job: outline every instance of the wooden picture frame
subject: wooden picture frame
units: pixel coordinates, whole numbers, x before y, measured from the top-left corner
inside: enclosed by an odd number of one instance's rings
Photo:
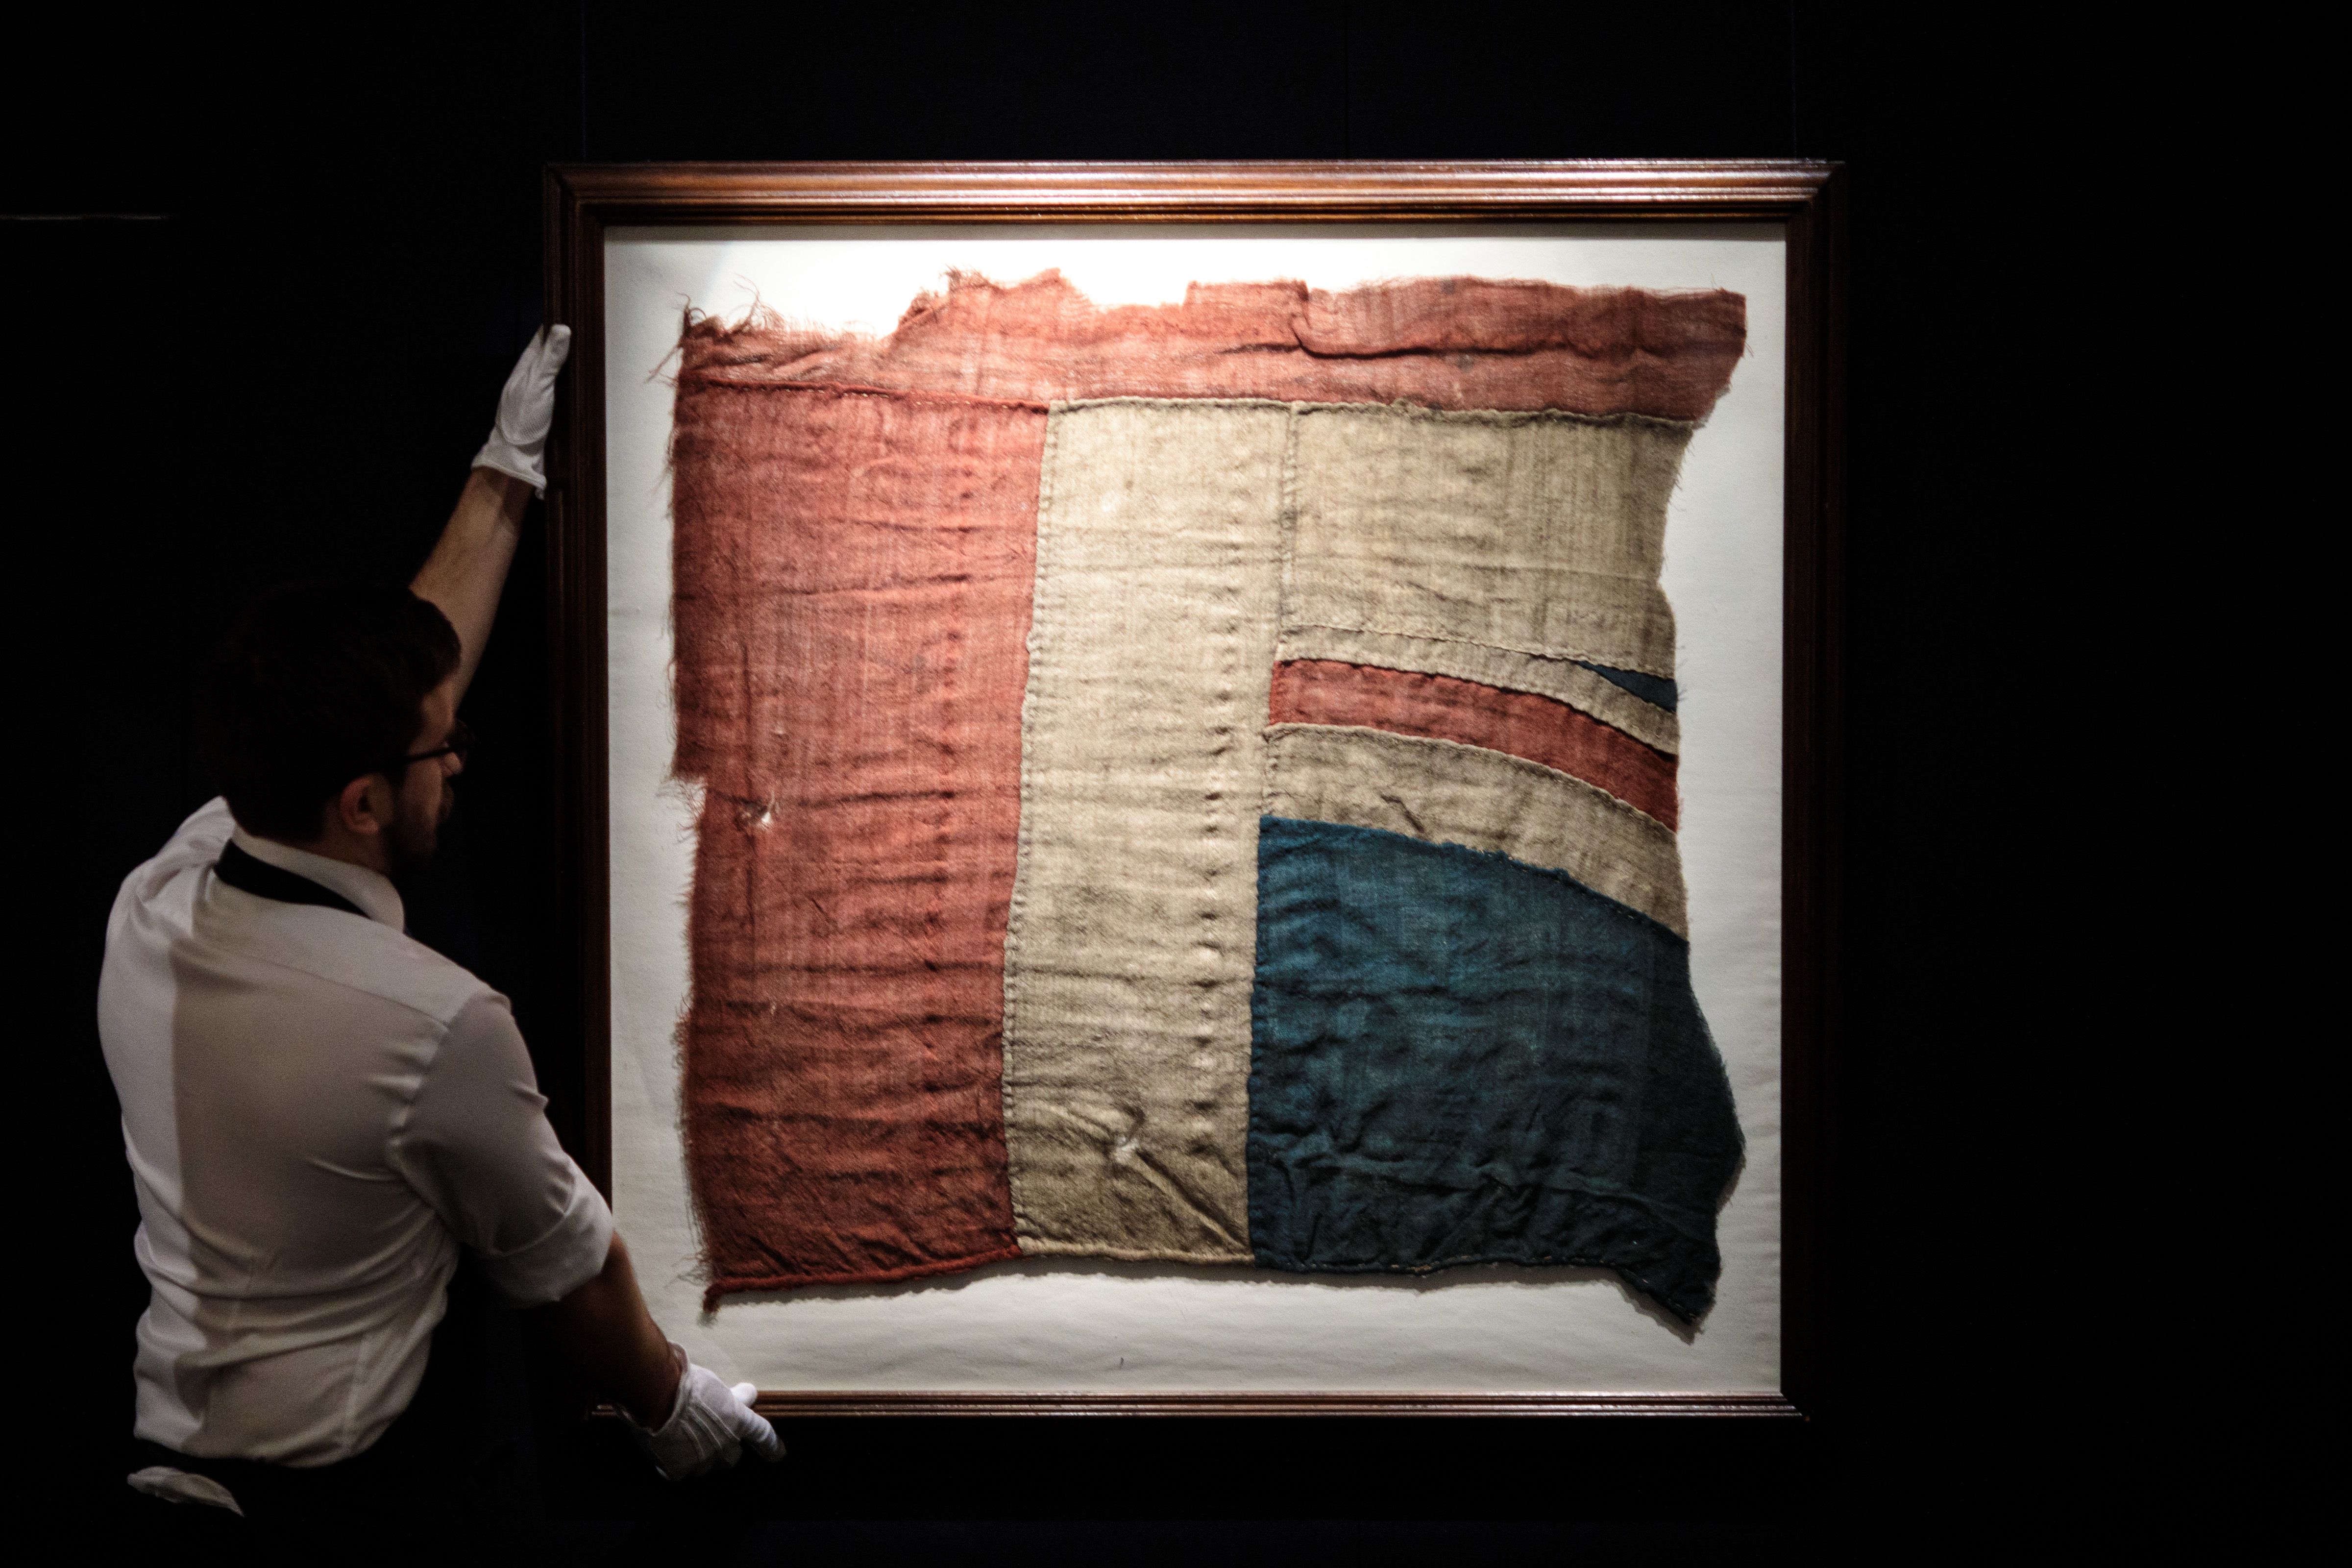
[[[1820,1410],[1833,1384],[1831,1225],[1837,1188],[1843,621],[1843,184],[1836,165],[1793,162],[1522,163],[863,164],[553,165],[544,182],[546,319],[573,328],[572,372],[560,388],[547,497],[548,624],[556,766],[553,916],[559,926],[556,1008],[533,1032],[577,1045],[543,1071],[558,1131],[598,1185],[612,1192],[606,668],[604,240],[616,226],[805,224],[1377,223],[1766,223],[1783,226],[1787,266],[1783,533],[1781,1390],[1779,1394],[880,1393],[763,1393],[760,1406],[772,1415],[996,1414],[1801,1415]]]

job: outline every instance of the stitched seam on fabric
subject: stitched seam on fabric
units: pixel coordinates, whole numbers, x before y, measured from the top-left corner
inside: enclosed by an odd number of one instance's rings
[[[1444,632],[1380,626],[1344,626],[1325,622],[1286,622],[1285,630],[1296,628],[1343,632],[1355,632],[1514,653],[1551,662],[1573,664],[1580,660],[1608,664],[1612,657],[1621,659],[1611,668],[1631,668],[1665,679],[1675,679],[1674,671],[1645,670],[1622,663],[1622,656],[1602,656],[1588,650],[1570,651],[1511,643],[1486,642],[1448,635]],[[1664,716],[1670,713],[1628,691],[1624,693],[1626,699]]]
[[[388,992],[373,988],[337,975],[327,974],[266,952],[251,949],[233,940],[215,937],[212,939],[221,950],[341,989],[384,1001],[434,1023],[445,1031],[449,1022],[475,998],[470,993],[446,1016]],[[369,919],[368,923],[384,931],[389,939],[412,943],[415,940]],[[485,991],[490,988],[477,980],[476,984]]]
[[[457,1015],[454,1012],[448,1020],[442,1021],[436,1034],[431,1058],[415,1077],[415,1086],[403,1097],[395,1127],[387,1141],[387,1154],[406,1139],[416,1100],[420,1097],[426,1079],[436,1065],[446,1047],[449,1027]],[[536,1246],[570,1219],[568,1206],[565,1215],[529,1246]],[[407,1180],[406,1158],[404,1152],[393,1164]],[[457,1011],[462,1012],[474,999],[470,998]]]
[[[1099,1257],[1135,1262],[1177,1262],[1204,1266],[1253,1268],[1254,1251],[1213,1253],[1182,1250],[1108,1247],[1090,1243],[1033,1239],[1024,1244],[1024,1253],[1043,1256]]]
[[[349,1446],[357,1429],[362,1389],[375,1383],[375,1374],[389,1347],[391,1325],[362,1336],[359,1349],[350,1364],[349,1380],[343,1394],[341,1413],[338,1422],[336,1439],[341,1445]],[[444,1295],[444,1312],[446,1320],[446,1305]]]
[[[1289,404],[1290,416],[1285,431],[1285,449],[1278,504],[1277,533],[1278,575],[1276,607],[1276,639],[1277,659],[1282,629],[1287,626],[1296,595],[1294,566],[1297,518],[1297,439],[1301,404]]]
[[[1444,409],[1401,400],[1386,404],[1302,402],[1298,406],[1311,414],[1382,414],[1416,422],[1512,428],[1538,425],[1571,425],[1591,427],[1647,426],[1694,434],[1697,423],[1627,411],[1602,415],[1588,415],[1562,409],[1506,410],[1502,409]]]
[[[1040,400],[989,397],[984,395],[929,389],[895,389],[854,383],[818,380],[782,381],[734,381],[705,375],[696,378],[699,386],[761,392],[813,392],[847,397],[865,397],[967,406],[1013,408],[1048,413],[1054,405]]]
[[[1540,686],[1501,679],[1502,674],[1471,659],[1414,650],[1317,649],[1310,640],[1302,653],[1291,642],[1291,631],[1330,631],[1349,636],[1355,629],[1304,625],[1286,628],[1277,646],[1276,664],[1325,660],[1360,668],[1451,677],[1509,692],[1520,692],[1560,702],[1634,742],[1665,756],[1678,756],[1678,727],[1672,713],[1655,707],[1594,673],[1565,660],[1546,660],[1577,671]],[[1661,731],[1675,731],[1672,741],[1638,734],[1624,721],[1626,715],[1608,710],[1619,700],[1635,706],[1639,715]],[[1582,688],[1579,676],[1608,688],[1607,694]],[[1492,648],[1493,652],[1533,658],[1512,649]],[[1454,643],[1458,647],[1490,647],[1486,644]],[[1402,657],[1415,660],[1410,665],[1392,661]]]
[[[1222,984],[1198,984],[1191,1062],[1194,1120],[1202,1105],[1215,1101],[1220,1086],[1215,1080],[1216,1012]],[[1235,700],[1241,679],[1243,612],[1241,602],[1228,595],[1221,622],[1206,628],[1216,645],[1222,646],[1225,696],[1218,705],[1220,716],[1244,734],[1257,719]],[[1239,1237],[1169,1170],[1159,1171],[1163,1181],[1177,1192],[1184,1205],[1219,1238],[1246,1256],[1250,1248],[1244,1180]],[[1210,950],[1217,952],[1239,945],[1223,928],[1241,924],[1225,908],[1226,899],[1209,878],[1201,877],[1197,894],[1208,917],[1202,922],[1214,936]],[[1227,522],[1226,551],[1234,578],[1241,579],[1248,568],[1248,519],[1235,516]],[[1213,792],[1200,802],[1203,843],[1219,839],[1222,794]],[[1278,631],[1281,583],[1277,576],[1274,618]],[[1277,490],[1276,528],[1279,538],[1281,491]],[[1251,973],[1255,973],[1254,921]],[[1290,422],[1285,423],[1285,441],[1289,441]],[[1247,825],[1254,830],[1257,814],[1251,815]],[[1255,853],[1248,858],[1254,872]]]
[[[1024,959],[1027,946],[1027,888],[1033,865],[1036,783],[1030,751],[1044,715],[1045,682],[1039,674],[1046,666],[1047,595],[1064,591],[1060,577],[1049,572],[1049,552],[1059,552],[1060,538],[1053,507],[1053,480],[1058,465],[1061,423],[1049,412],[1041,456],[1031,626],[1027,643],[1028,671],[1022,712],[1022,758],[1015,869],[1008,902],[1003,1047],[999,1078],[1000,1109],[1005,1133],[1007,1193],[1013,1217],[1016,1248],[1022,1245],[1024,1226],[1033,1231],[1036,1226],[1024,1205],[1019,1164],[1011,1158],[1014,1123],[1012,1067],[1013,1019],[1019,999],[1019,974],[1012,950],[1012,932],[1022,931]]]
[[[1184,397],[1117,396],[1100,398],[1056,400],[1050,406],[1055,410],[1107,406],[1181,409],[1190,407],[1287,408],[1305,414],[1335,413],[1385,415],[1419,421],[1512,427],[1533,424],[1555,423],[1595,426],[1638,425],[1694,433],[1701,423],[1629,412],[1589,416],[1564,409],[1523,410],[1443,409],[1401,400],[1391,403],[1324,402],[1244,397]]]
[[[1269,724],[1265,731],[1268,747],[1269,794],[1278,763],[1271,748],[1278,734],[1292,732],[1327,732],[1375,738],[1383,745],[1445,747],[1489,757],[1501,758],[1519,768],[1530,770],[1549,780],[1562,780],[1599,797],[1612,807],[1673,837],[1677,831],[1595,783],[1515,753],[1440,737],[1416,736],[1370,726],[1284,722]]]

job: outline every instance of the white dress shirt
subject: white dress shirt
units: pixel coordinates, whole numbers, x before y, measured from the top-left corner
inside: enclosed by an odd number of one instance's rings
[[[142,1219],[134,1247],[152,1291],[136,1334],[136,1435],[187,1454],[319,1467],[365,1451],[405,1408],[420,1383],[461,1247],[478,1253],[493,1285],[522,1305],[556,1300],[601,1271],[613,1232],[607,1205],[556,1141],[508,1001],[470,973],[404,935],[401,898],[385,877],[243,833],[217,798],[188,818],[160,854],[126,878],[110,916],[98,1005],[101,1041],[119,1099]],[[365,913],[267,899],[224,883],[213,868],[231,837],[250,856],[340,893]]]

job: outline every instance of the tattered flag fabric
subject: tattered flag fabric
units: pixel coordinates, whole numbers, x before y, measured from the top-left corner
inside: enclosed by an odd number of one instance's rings
[[[1714,1215],[1743,1149],[1725,1073],[1692,992],[1678,830],[1674,617],[1660,584],[1667,504],[1686,444],[1727,385],[1745,343],[1739,296],[1420,279],[1328,294],[1291,283],[1194,286],[1181,306],[1098,309],[1052,272],[1013,288],[958,277],[879,339],[696,320],[684,335],[672,447],[677,774],[704,785],[690,923],[694,994],[683,1033],[685,1138],[713,1301],[728,1291],[906,1279],[1039,1253],[1329,1271],[1423,1270],[1476,1261],[1608,1267],[1686,1321],[1706,1311],[1719,1268]]]

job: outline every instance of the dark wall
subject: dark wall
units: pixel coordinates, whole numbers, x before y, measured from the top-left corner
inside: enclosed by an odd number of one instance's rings
[[[793,1475],[748,1508],[797,1517],[1520,1520],[1490,1543],[1659,1543],[1811,1531],[1822,1521],[1972,1509],[1973,1455],[1944,1401],[1954,1387],[2002,1388],[2001,1308],[1971,1265],[2017,978],[2039,963],[2032,931],[1994,940],[1977,866],[1997,824],[1959,803],[1988,765],[1948,738],[1979,680],[2001,562],[2020,525],[1987,510],[1997,466],[1971,429],[1969,357],[2001,259],[1961,199],[2003,120],[1978,64],[1999,39],[1873,33],[1806,7],[1452,6],[1410,25],[1367,6],[1189,6],[1149,30],[1111,25],[1098,7],[1038,7],[914,20],[877,8],[735,7],[721,32],[696,33],[671,13],[554,5],[475,13],[461,26],[321,33],[194,20],[153,32],[102,25],[36,31],[11,68],[5,259],[19,660],[37,695],[17,753],[32,803],[17,816],[47,895],[16,952],[31,1205],[17,1227],[44,1344],[19,1407],[57,1412],[56,1459],[105,1498],[128,1408],[129,1328],[144,1297],[127,1249],[134,1217],[90,1011],[106,910],[119,879],[210,793],[187,721],[190,672],[227,616],[258,586],[294,577],[413,571],[446,517],[513,355],[539,318],[539,171],[551,159],[1818,156],[1848,161],[1853,206],[1852,946],[1845,993],[1853,1056],[1843,1117],[1843,1396],[1825,1421],[1769,1435],[1525,1425],[1150,1424],[1079,1434],[872,1424],[796,1433]],[[539,554],[527,543],[467,713],[484,737],[449,853],[415,900],[418,929],[513,996],[527,1033],[544,1005],[547,758]]]

